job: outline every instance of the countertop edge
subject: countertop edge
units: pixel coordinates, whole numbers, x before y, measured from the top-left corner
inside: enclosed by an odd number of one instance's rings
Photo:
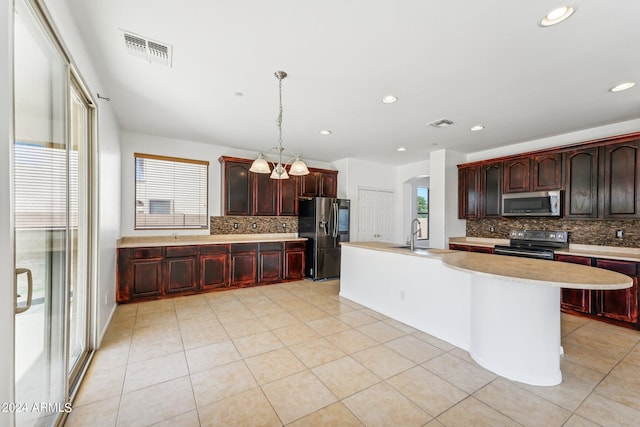
[[[162,246],[187,246],[200,245],[223,244],[246,243],[290,242],[293,241],[305,241],[309,239],[292,235],[283,235],[279,236],[269,235],[242,235],[242,238],[237,235],[221,235],[211,236],[203,235],[201,236],[170,236],[154,237],[146,236],[140,237],[130,236],[122,237],[117,240],[117,248],[157,247]]]

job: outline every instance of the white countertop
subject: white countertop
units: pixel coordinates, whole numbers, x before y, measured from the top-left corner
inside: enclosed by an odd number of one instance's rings
[[[341,244],[361,248],[394,253],[410,256],[428,257],[441,259],[443,264],[451,268],[476,275],[490,276],[522,283],[566,288],[610,290],[623,289],[631,287],[633,283],[631,277],[612,271],[583,265],[546,260],[507,256],[443,249],[424,249],[413,252],[394,244],[378,242],[350,242]]]

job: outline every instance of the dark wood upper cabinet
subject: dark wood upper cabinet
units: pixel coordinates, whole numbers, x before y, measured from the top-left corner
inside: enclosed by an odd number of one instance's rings
[[[557,190],[562,187],[561,177],[562,169],[562,155],[559,153],[545,153],[547,154],[534,155],[531,159],[531,191]]]
[[[270,178],[270,174],[262,174],[252,173],[253,186],[252,191],[252,203],[253,201],[252,215],[257,215],[274,216],[278,214],[278,181],[289,181],[287,180],[275,180]]]
[[[482,165],[480,168],[480,190],[479,195],[481,200],[479,217],[497,217],[501,216],[502,181],[502,162]]]
[[[249,171],[250,163],[234,161],[223,161],[223,209],[224,215],[252,215],[252,183],[251,176]]]
[[[326,171],[320,172],[320,176],[319,180],[320,182],[319,197],[328,197],[333,198],[337,197],[337,171]]]
[[[504,161],[503,166],[504,175],[503,176],[504,183],[503,188],[503,193],[525,192],[530,190],[530,157],[520,157],[518,158],[511,159]]]
[[[235,215],[296,216],[298,212],[298,196],[311,197],[337,197],[337,175],[338,171],[310,168],[310,174],[303,176],[291,176],[287,179],[281,180],[270,179],[270,174],[257,174],[249,171],[252,160],[239,158],[222,156],[219,160],[222,166],[223,192],[222,197],[223,215]]]
[[[305,197],[315,197],[319,196],[320,192],[320,174],[316,172],[310,172],[309,174],[300,177],[300,196]]]
[[[628,142],[602,146],[602,155],[604,163],[603,213],[605,218],[640,218],[640,140]]]
[[[598,179],[599,151],[598,147],[587,148],[570,151],[564,154],[565,160],[565,172],[566,176],[564,202],[564,218],[579,219],[597,218],[599,201],[598,194]]]
[[[479,169],[476,165],[471,167],[459,167],[458,174],[459,197],[458,202],[458,217],[462,219],[475,219],[479,217]]]
[[[278,206],[278,215],[294,216],[298,216],[298,209],[299,177],[295,176],[290,176],[290,178],[286,180],[278,180],[278,191],[279,197],[277,198]]]

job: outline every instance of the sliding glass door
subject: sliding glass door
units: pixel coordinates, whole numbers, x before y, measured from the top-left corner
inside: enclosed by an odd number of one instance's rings
[[[89,260],[88,254],[89,218],[88,197],[90,190],[88,171],[91,117],[87,101],[73,81],[66,58],[62,55],[36,12],[26,0],[17,0],[15,4],[14,67],[15,132],[14,151],[14,201],[16,280],[15,349],[15,402],[25,402],[24,408],[16,414],[17,426],[48,426],[54,424],[66,408],[70,392],[70,384],[85,358],[87,347]]]

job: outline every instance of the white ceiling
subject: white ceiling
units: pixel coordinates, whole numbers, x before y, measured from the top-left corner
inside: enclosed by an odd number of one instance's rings
[[[321,0],[68,0],[104,85],[123,130],[263,152],[277,143],[278,84],[273,71],[284,70],[290,75],[283,82],[283,127],[285,148],[308,158],[328,162],[348,157],[396,165],[427,159],[429,151],[445,148],[467,153],[632,119],[640,117],[640,0],[574,0],[575,15],[555,27],[543,28],[537,24],[545,14],[563,2],[546,0]],[[125,53],[122,30],[126,30],[173,46],[173,63],[171,69]],[[612,94],[607,89],[623,81],[638,81],[636,88]],[[455,124],[442,130],[425,124],[445,117]],[[381,97],[390,93],[399,97],[395,104],[382,104]],[[479,123],[487,127],[482,132],[469,132],[469,128]],[[331,129],[331,136],[319,135],[321,129]],[[406,146],[407,152],[396,152],[398,146]]]

